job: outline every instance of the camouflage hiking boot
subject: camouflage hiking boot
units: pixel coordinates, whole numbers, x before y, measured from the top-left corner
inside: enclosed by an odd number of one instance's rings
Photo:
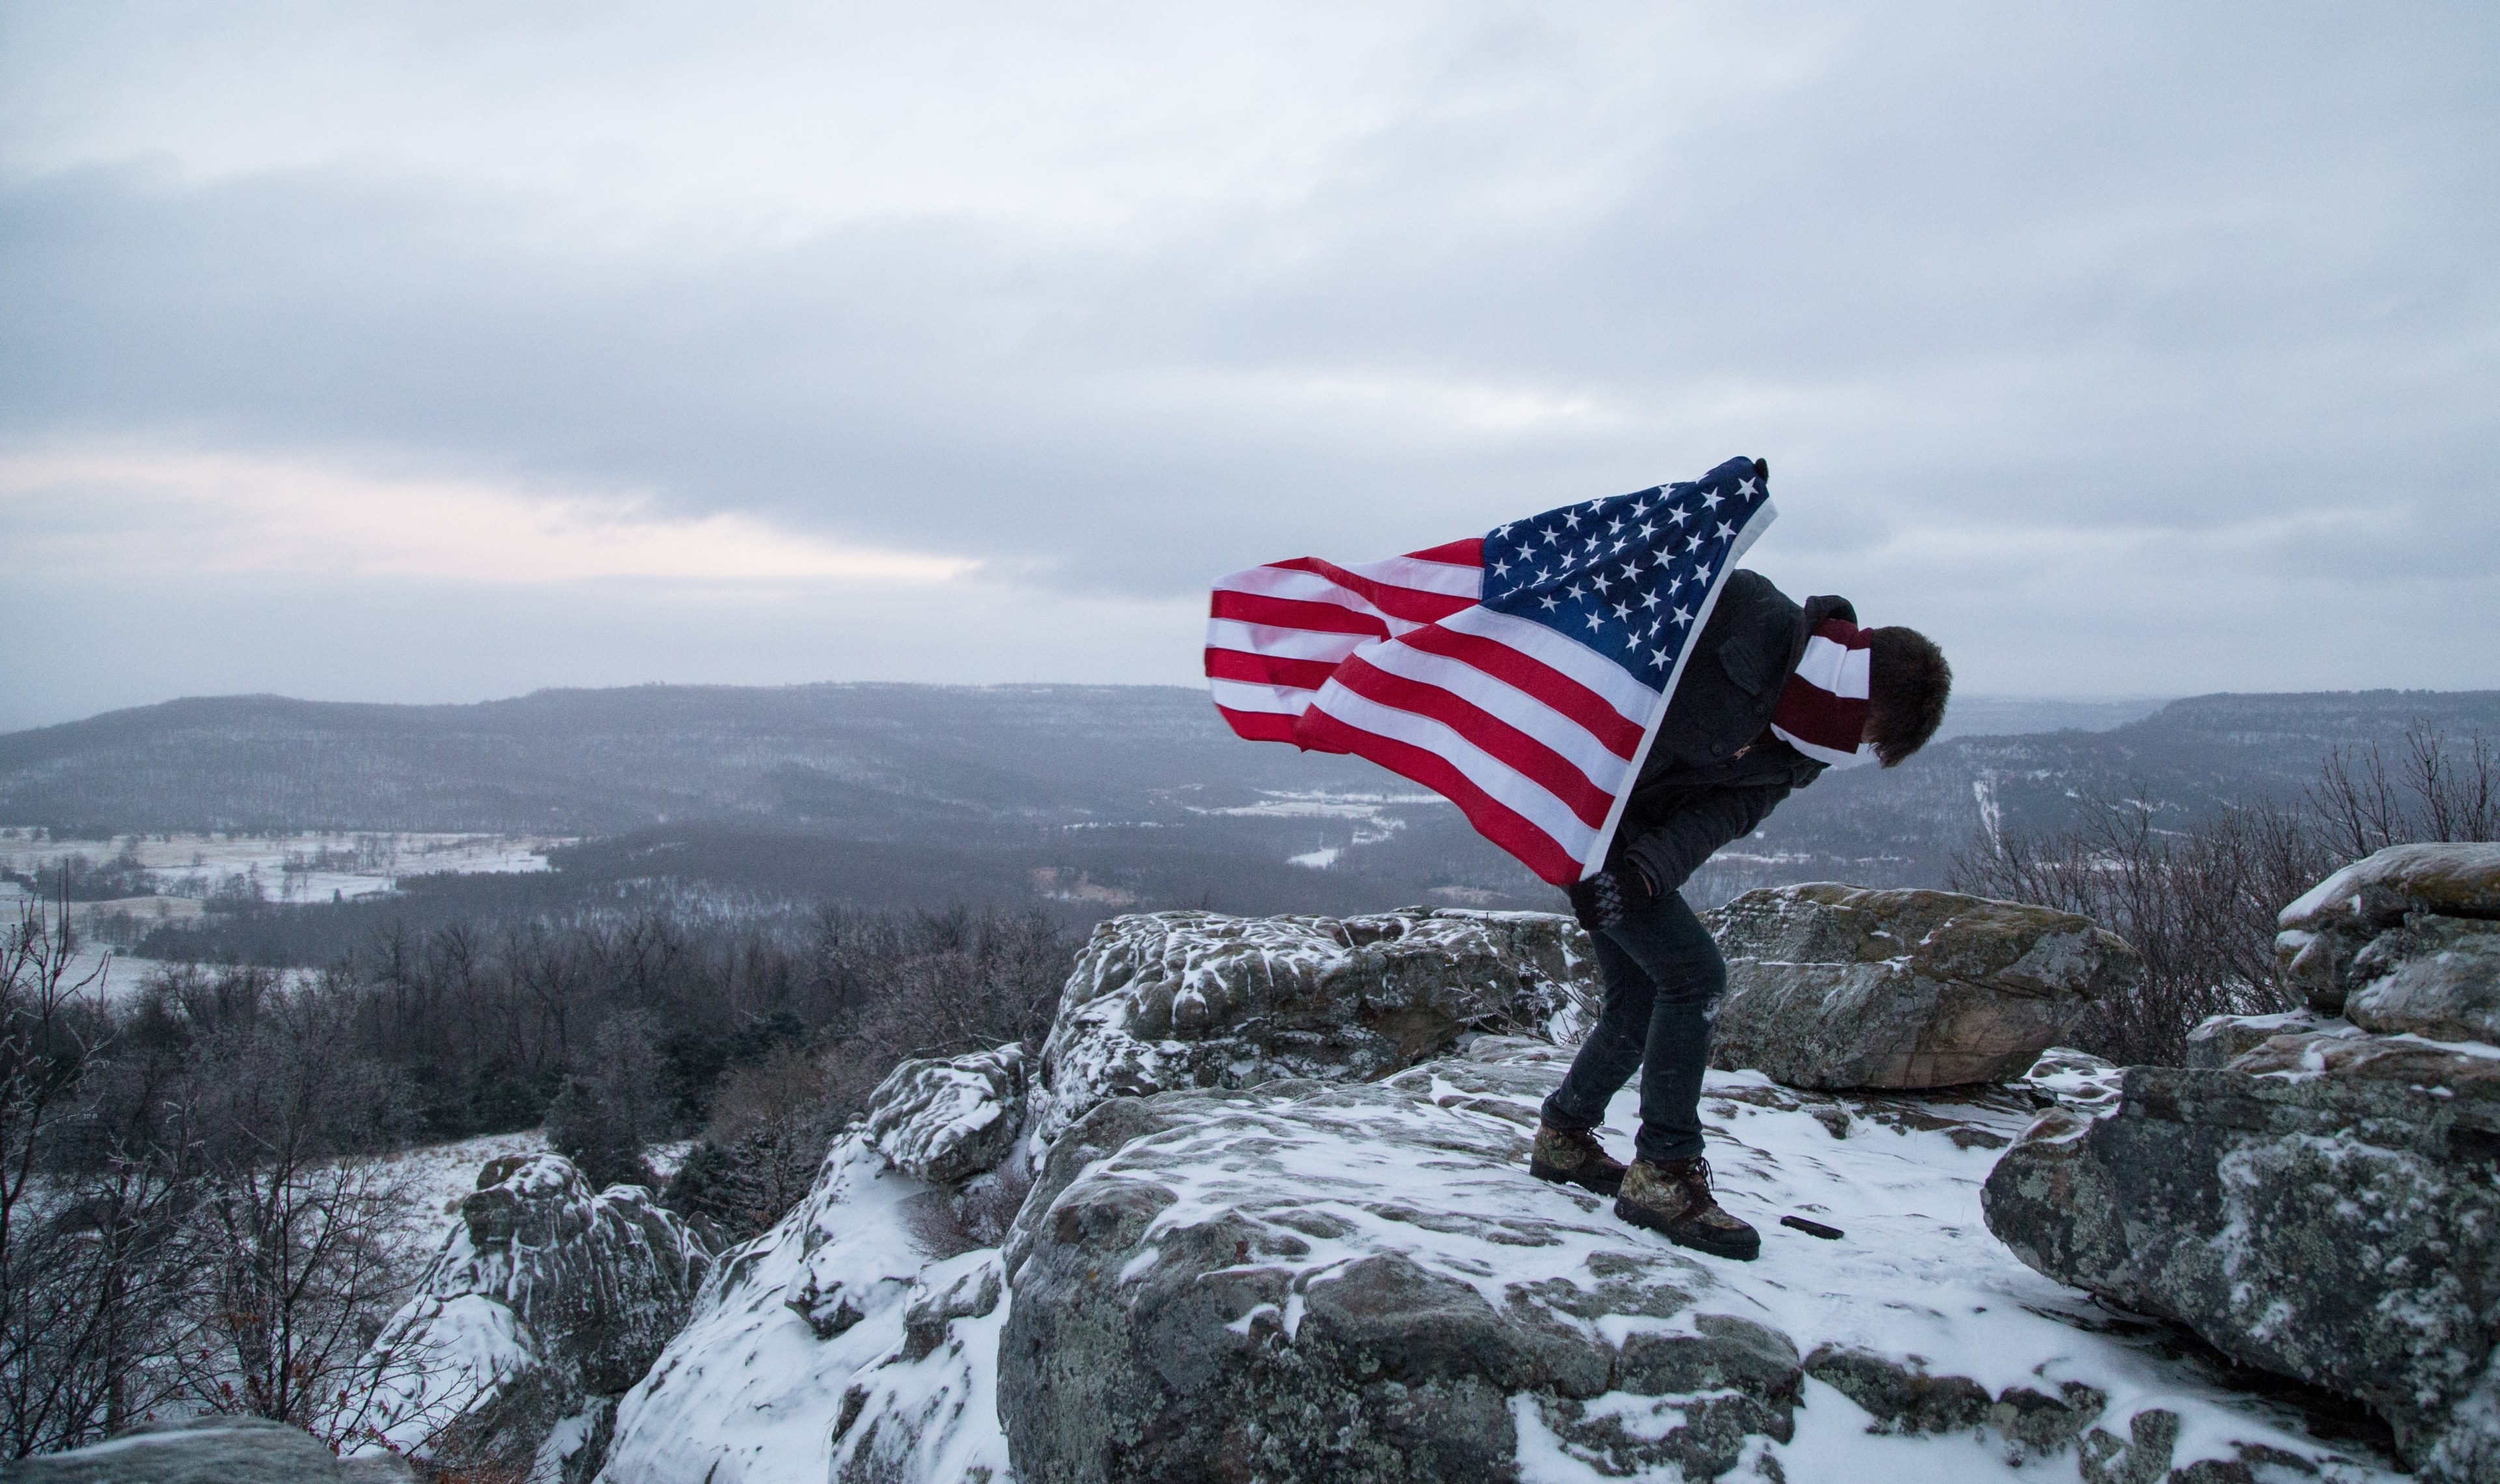
[[[1540,1122],[1531,1156],[1530,1173],[1543,1181],[1575,1184],[1602,1195],[1615,1195],[1621,1186],[1628,1167],[1606,1154],[1592,1131],[1567,1131]]]
[[[1615,1207],[1618,1219],[1661,1233],[1676,1244],[1731,1259],[1751,1261],[1760,1254],[1760,1237],[1754,1228],[1724,1211],[1713,1199],[1709,1167],[1705,1158],[1698,1157],[1663,1163],[1637,1161],[1625,1175]]]

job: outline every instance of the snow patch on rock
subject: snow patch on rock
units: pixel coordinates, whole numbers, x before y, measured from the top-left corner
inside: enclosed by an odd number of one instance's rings
[[[1036,1160],[1069,1126],[1105,1099],[1191,1088],[1240,1087],[1281,1077],[1367,1081],[1444,1053],[1467,1032],[1527,1033],[1554,1040],[1575,1040],[1593,1017],[1599,993],[1586,937],[1568,918],[1544,913],[1413,908],[1361,917],[1233,917],[1207,912],[1168,912],[1118,917],[1099,925],[1077,958],[1043,1050],[1030,1145]]]

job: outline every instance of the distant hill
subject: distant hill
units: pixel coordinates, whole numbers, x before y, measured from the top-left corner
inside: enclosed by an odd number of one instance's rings
[[[1201,792],[1217,803],[1256,802],[1261,788],[1376,788],[1387,776],[1364,764],[1239,743],[1218,722],[1201,691],[1179,687],[824,685],[784,687],[668,686],[546,691],[466,707],[313,703],[265,695],[187,699],[0,737],[0,820],[97,825],[115,830],[476,830],[607,834],[683,819],[827,823],[878,835],[966,819],[1076,820],[1132,814],[1140,803],[1178,789]]]
[[[2065,730],[2026,735],[1956,737],[1934,743],[1896,770],[1862,769],[1829,775],[1783,805],[1760,838],[1729,852],[1765,857],[1803,855],[1804,862],[1723,863],[1739,875],[1758,870],[1762,880],[1839,878],[1876,883],[1920,884],[1940,880],[1952,854],[1974,843],[1986,824],[2023,835],[2070,824],[2087,800],[2140,800],[2182,825],[2222,805],[2300,798],[2331,750],[2400,742],[2409,729],[2422,727],[2458,739],[2479,734],[2500,741],[2500,692],[2385,691],[2215,695],[2176,700],[2139,720],[2098,731]]]
[[[1418,901],[1552,907],[1556,896],[1468,831],[1453,809],[1368,763],[1234,740],[1195,687],[818,685],[778,688],[669,686],[552,691],[474,706],[356,706],[254,696],[182,700],[0,737],[0,823],[89,832],[452,830],[597,837],[603,877],[641,860],[662,874],[677,860],[708,879],[865,901],[954,893],[968,900],[1043,900],[1089,911],[1201,903],[1240,910],[1344,910]],[[1834,774],[1786,804],[1760,836],[1727,851],[1699,891],[1713,897],[1760,881],[1841,877],[1876,884],[1932,883],[1991,815],[2007,831],[2054,828],[2089,797],[2143,798],[2185,819],[2227,802],[2297,794],[2330,748],[2397,740],[2411,724],[2500,736],[2500,692],[2382,692],[2205,696],[2164,704],[1971,700],[1954,720],[2069,720],[2102,728],[1948,737],[1900,769]]]

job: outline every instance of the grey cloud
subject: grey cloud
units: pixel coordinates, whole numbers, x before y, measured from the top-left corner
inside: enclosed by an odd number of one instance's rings
[[[639,253],[534,234],[526,204],[449,182],[323,169],[184,186],[131,166],[16,180],[1,189],[0,430],[20,439],[165,428],[252,446],[329,447],[647,490],[677,511],[741,509],[857,539],[975,555],[1039,588],[1173,595],[1234,566],[1307,550],[1368,556],[1752,452],[1771,456],[1787,518],[1764,556],[1833,568],[1926,531],[2033,532],[2034,570],[1969,575],[1974,591],[2054,590],[2060,529],[2228,537],[2263,517],[2379,502],[2402,518],[2320,544],[2254,536],[2240,556],[2266,580],[2352,604],[2402,602],[2411,560],[2493,600],[2493,459],[2500,454],[2500,314],[2488,244],[2500,238],[2500,134],[2487,83],[2500,15],[2477,6],[2379,13],[2276,7],[1936,8],[1912,13],[1774,8],[1727,51],[1592,58],[1562,13],[1497,12],[1439,38],[1425,82],[1297,198],[1208,206],[1113,246],[1045,242],[968,219],[896,219],[771,248]],[[1436,419],[1389,392],[1433,384],[1594,404],[1607,415],[1504,428]],[[1724,96],[1708,116],[1592,136],[1578,88]],[[2089,616],[2072,608],[2002,618],[2034,645]],[[2355,657],[2318,683],[2360,682]],[[1588,179],[1539,186],[1589,157]]]

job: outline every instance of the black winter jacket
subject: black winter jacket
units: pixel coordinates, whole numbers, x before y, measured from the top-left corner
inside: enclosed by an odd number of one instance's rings
[[[1753,832],[1787,794],[1813,781],[1825,768],[1781,741],[1760,740],[1816,625],[1830,617],[1855,622],[1855,610],[1845,598],[1819,595],[1799,606],[1759,574],[1741,570],[1730,576],[1690,659],[1624,812],[1607,864],[1636,862],[1661,893],[1678,889],[1719,847]]]

